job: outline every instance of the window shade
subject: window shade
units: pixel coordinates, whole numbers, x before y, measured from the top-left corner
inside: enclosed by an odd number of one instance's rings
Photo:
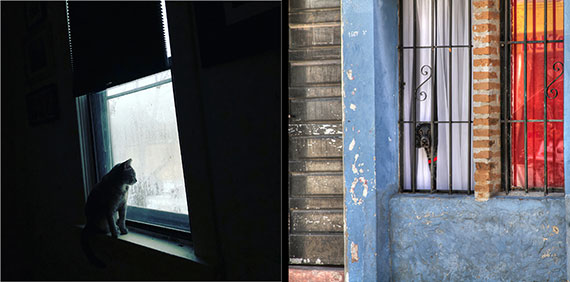
[[[102,2],[70,1],[68,5],[71,50],[72,56],[74,95],[79,96],[95,92],[165,70],[168,68],[163,30],[161,6],[159,1],[145,2],[124,2],[106,1]]]

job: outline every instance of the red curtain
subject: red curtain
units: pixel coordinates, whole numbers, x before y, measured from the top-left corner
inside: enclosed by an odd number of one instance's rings
[[[544,76],[545,68],[544,61],[545,43],[528,43],[526,63],[524,57],[524,44],[511,44],[511,120],[524,120],[524,99],[525,63],[527,67],[526,73],[527,99],[527,120],[544,120],[545,85]],[[543,40],[546,33],[547,40],[563,40],[563,0],[527,0],[527,41]],[[548,90],[548,94],[552,97],[558,92],[555,99],[546,99],[547,119],[563,120],[563,78],[562,74],[564,58],[563,53],[563,43],[547,43],[546,87],[552,83]],[[528,164],[528,186],[539,188],[544,187],[544,122],[527,122]],[[564,187],[563,148],[563,122],[548,122],[546,126],[547,136],[547,151],[548,187]],[[512,186],[525,187],[525,145],[524,122],[513,122],[511,128]],[[524,0],[511,0],[511,20],[512,41],[524,41]],[[545,32],[544,23],[545,8],[547,13],[547,27]]]

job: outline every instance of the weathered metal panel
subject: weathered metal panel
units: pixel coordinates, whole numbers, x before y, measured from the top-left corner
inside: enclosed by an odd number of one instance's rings
[[[333,135],[342,135],[342,124],[338,123],[339,124],[334,124],[330,122],[325,123],[298,124],[290,123],[288,129],[289,136],[312,136]]]
[[[331,9],[309,10],[302,10],[290,13],[289,16],[289,25],[300,24],[320,23],[329,22],[340,22],[340,8],[335,8]]]
[[[289,1],[289,5],[290,11],[293,11],[301,9],[315,9],[332,8],[336,8],[340,7],[340,1],[338,0],[291,0],[293,1]]]
[[[320,47],[322,46],[312,47],[308,47],[297,49],[289,49],[289,61],[304,61],[327,60],[339,60],[341,56],[340,46],[328,46]],[[338,85],[334,87],[339,87]]]
[[[324,159],[320,160],[316,159],[311,159],[309,160],[289,160],[289,172],[313,172],[318,171],[322,172],[327,171],[335,171],[342,172],[342,159]]]
[[[291,212],[292,232],[332,232],[343,233],[343,219],[342,210],[321,210],[317,211],[311,210],[292,210]]]
[[[288,128],[289,142],[289,211],[290,237],[290,264],[319,265],[342,265],[343,260],[342,223],[342,209],[343,205],[342,190],[342,127],[340,25],[340,0],[291,0],[289,4],[289,113],[289,124]]]
[[[313,26],[305,27],[291,28],[289,34],[291,40],[289,46],[291,48],[297,48],[313,46],[326,46],[339,45],[341,44],[340,35],[340,24],[336,25],[331,25]]]
[[[342,213],[343,199],[341,195],[334,197],[314,197],[306,198],[308,197],[300,198],[289,198],[289,208],[292,210],[301,209],[299,210],[303,210],[335,209],[339,209],[339,212]]]
[[[324,264],[343,265],[343,234],[309,235],[292,234],[289,238],[289,264],[311,264],[315,265]]]
[[[291,122],[297,122],[301,121],[305,122],[316,121],[323,121],[338,122],[342,117],[342,102],[340,98],[324,98],[322,99],[302,99],[290,100],[289,106],[290,108]]]
[[[289,176],[289,180],[291,188],[291,196],[295,197],[304,196],[333,195],[342,195],[342,187],[343,181],[341,173],[331,173],[327,174],[319,173],[313,174],[292,174]]]
[[[337,97],[341,98],[341,89],[340,84],[335,84],[327,86],[307,86],[289,87],[289,98],[314,98]]]
[[[299,137],[289,137],[289,159],[292,160],[308,158],[337,158],[342,156],[342,136],[337,136],[333,137],[313,137],[309,138]]]
[[[290,86],[309,86],[312,84],[329,84],[333,83],[338,84],[341,82],[341,66],[336,59],[325,64],[322,62],[318,62],[318,64],[292,65],[290,67]]]

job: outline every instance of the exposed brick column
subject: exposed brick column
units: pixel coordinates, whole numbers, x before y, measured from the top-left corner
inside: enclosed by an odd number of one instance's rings
[[[475,165],[475,198],[479,201],[486,201],[490,196],[499,191],[501,178],[500,117],[500,59],[499,55],[500,35],[500,23],[499,0],[473,0],[472,4],[473,18],[473,34],[473,137],[473,154]]]

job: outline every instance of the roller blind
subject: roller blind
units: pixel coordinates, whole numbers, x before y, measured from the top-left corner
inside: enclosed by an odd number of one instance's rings
[[[160,1],[131,2],[113,1],[93,2],[89,1],[68,1],[68,19],[70,38],[70,46],[72,58],[74,95],[79,96],[95,92],[168,69],[163,29]]]

